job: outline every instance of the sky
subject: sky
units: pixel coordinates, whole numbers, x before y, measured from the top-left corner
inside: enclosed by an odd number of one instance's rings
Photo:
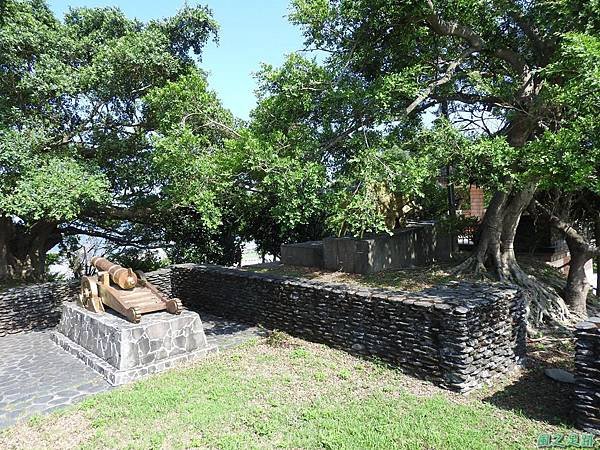
[[[287,19],[289,0],[206,0],[200,4],[208,4],[220,25],[219,44],[210,42],[205,48],[200,67],[208,72],[210,88],[217,92],[225,107],[231,110],[235,116],[246,119],[256,103],[255,94],[256,82],[252,75],[259,70],[261,62],[278,66],[283,62],[285,55],[303,48],[303,40],[299,29],[288,22]],[[115,6],[120,8],[127,16],[145,21],[173,15],[184,4],[185,0],[166,1],[122,0],[46,0],[59,19],[63,17],[70,7],[80,7]],[[198,2],[188,0],[187,4],[192,5]]]

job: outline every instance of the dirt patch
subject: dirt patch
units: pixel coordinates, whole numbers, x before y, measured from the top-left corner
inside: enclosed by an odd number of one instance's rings
[[[285,265],[274,263],[243,266],[244,270],[299,278],[303,278],[326,283],[339,283],[353,286],[386,288],[410,292],[419,291],[451,280],[457,280],[456,276],[452,276],[448,271],[451,265],[434,265],[426,267],[407,268],[395,270],[388,270],[372,274],[354,274],[337,271],[333,272],[316,268]]]
[[[0,433],[0,449],[12,450],[33,449],[68,449],[79,448],[94,432],[90,422],[83,412],[73,411],[66,414],[59,413],[54,415],[53,420],[32,418],[25,422],[19,423],[5,431]]]

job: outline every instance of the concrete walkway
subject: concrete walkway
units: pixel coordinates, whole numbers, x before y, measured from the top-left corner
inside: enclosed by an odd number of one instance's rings
[[[54,409],[72,404],[90,395],[108,390],[113,388],[102,377],[79,360],[57,346],[50,339],[50,331],[43,331],[11,335],[0,338],[0,429],[11,425],[18,421],[33,415],[47,413]],[[260,329],[213,316],[201,314],[206,335],[209,343],[216,344],[220,351],[234,346],[264,333]]]

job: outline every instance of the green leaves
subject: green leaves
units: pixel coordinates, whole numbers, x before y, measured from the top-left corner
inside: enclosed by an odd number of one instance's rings
[[[226,195],[231,186],[230,176],[231,170],[225,161],[220,159],[226,139],[236,135],[234,120],[230,112],[224,109],[214,93],[208,90],[205,76],[197,70],[191,70],[176,81],[166,83],[163,87],[152,90],[144,97],[145,107],[149,122],[154,125],[158,134],[153,137],[152,143],[155,148],[152,159],[152,172],[162,187],[162,200],[164,204],[182,208],[190,208],[197,214],[204,228],[212,232],[222,225],[222,209]]]
[[[88,206],[98,203],[107,198],[108,184],[106,179],[100,174],[94,173],[73,159],[55,157],[46,159],[37,157],[31,160],[26,164],[21,175],[14,185],[12,192],[3,194],[0,198],[0,209],[8,214],[17,216],[25,220],[37,220],[44,219],[58,222],[76,219]]]
[[[323,210],[322,199],[326,179],[323,165],[306,157],[305,150],[315,151],[308,144],[298,145],[303,134],[302,128],[297,128],[288,135],[279,131],[271,131],[274,125],[256,118],[251,129],[242,129],[208,89],[205,77],[200,73],[192,71],[179,79],[149,93],[144,99],[149,120],[154,123],[159,134],[152,139],[155,148],[152,171],[160,181],[164,202],[189,212],[196,218],[197,223],[186,228],[196,233],[195,250],[214,261],[223,261],[217,254],[220,248],[225,253],[221,256],[230,262],[233,243],[227,236],[257,241],[261,249],[277,253],[280,241],[298,228],[306,225]],[[288,84],[279,82],[279,74],[273,74],[271,81],[281,87],[292,103],[294,97],[300,99]],[[176,243],[172,250],[179,255],[191,255]],[[255,118],[270,110],[265,107],[257,112]],[[282,121],[291,115],[282,115]]]
[[[182,60],[189,58],[189,51],[191,50],[200,58],[202,50],[207,41],[212,37],[214,42],[218,42],[218,35],[219,25],[212,17],[212,11],[207,7],[199,5],[192,7],[186,5],[173,17],[157,22],[153,22],[152,25],[157,26],[165,33],[168,38],[173,55]]]
[[[322,203],[322,194],[326,181],[324,167],[314,161],[306,160],[288,149],[283,141],[276,146],[259,139],[247,131],[240,139],[231,142],[228,151],[237,154],[238,165],[233,171],[238,183],[235,187],[241,190],[248,204],[243,205],[245,215],[253,216],[253,210],[267,212],[270,218],[276,221],[284,234],[303,224],[308,223],[313,215],[321,211]],[[246,232],[251,234],[252,230]]]
[[[422,197],[426,185],[431,184],[437,174],[438,168],[432,164],[429,156],[412,154],[405,148],[394,145],[387,148],[365,147],[349,160],[346,170],[334,183],[334,192],[335,206],[329,219],[330,231],[340,235],[348,233],[354,236],[361,236],[365,233],[388,231],[395,228],[396,224],[405,222],[404,214],[415,207]]]
[[[556,188],[566,191],[575,191],[581,189],[586,189],[600,194],[600,127],[597,120],[600,101],[600,39],[595,35],[579,33],[568,33],[563,36],[560,49],[555,59],[543,72],[547,85],[544,93],[546,100],[554,105],[556,114],[560,114],[560,128],[556,130],[546,130],[538,139],[531,143],[528,161],[531,172],[540,178],[542,185],[547,188]]]
[[[160,85],[173,78],[182,70],[182,63],[168,51],[168,38],[156,30],[144,30],[146,31],[127,34],[98,47],[90,65],[83,69],[81,79],[83,89],[93,91],[101,100],[108,101],[115,96],[123,98],[136,97],[135,93],[142,93],[151,86]]]
[[[190,208],[198,213],[203,224],[208,229],[215,229],[221,222],[221,212],[216,199],[220,184],[217,174],[217,169],[210,155],[207,151],[205,142],[188,129],[184,128],[170,133],[153,141],[156,148],[152,163],[152,173],[160,181],[162,188],[162,200],[165,206]]]
[[[182,162],[175,165],[169,152],[179,151],[174,143],[166,141],[159,147],[152,146],[157,130],[164,131],[173,127],[171,117],[155,119],[162,112],[143,108],[142,98],[152,89],[158,90],[181,77],[191,77],[195,83],[205,83],[192,62],[208,39],[216,36],[217,26],[206,7],[186,7],[173,17],[148,23],[129,19],[116,8],[72,8],[62,22],[55,18],[44,2],[36,0],[8,0],[0,2],[0,181],[0,216],[18,216],[27,228],[32,221],[50,221],[59,225],[74,220],[83,229],[139,233],[132,223],[138,221],[148,225],[157,221],[175,204],[188,176],[202,186],[206,181],[201,175],[210,170],[200,166],[186,172]],[[190,203],[203,205],[215,203],[207,191],[200,191]],[[179,103],[217,103],[207,92],[203,98],[190,98]],[[210,140],[204,136],[187,145],[194,148],[209,146]],[[167,111],[165,95],[172,95],[168,87],[155,108]],[[219,213],[206,214],[207,223],[219,223]],[[119,212],[115,217],[99,214],[98,210]],[[182,177],[175,180],[169,169]],[[190,138],[177,136],[178,143]]]
[[[539,178],[542,187],[548,189],[558,189],[564,192],[571,192],[585,189],[600,194],[600,139],[600,129],[595,118],[591,117],[581,117],[556,132],[546,132],[542,137],[528,145],[527,162],[531,176]]]
[[[227,130],[227,127],[232,127],[234,122],[232,114],[223,108],[214,92],[209,90],[205,75],[197,70],[190,70],[188,73],[171,82],[167,82],[163,87],[151,91],[143,98],[147,108],[148,120],[152,122],[159,132],[166,133],[170,130],[186,128],[195,132],[196,136],[205,138],[207,146],[214,140],[219,140]]]

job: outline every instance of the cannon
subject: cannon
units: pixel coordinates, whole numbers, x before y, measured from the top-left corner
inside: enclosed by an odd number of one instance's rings
[[[83,276],[81,283],[81,290],[79,298],[79,304],[89,310],[98,313],[105,313],[105,305],[126,317],[130,322],[137,323],[141,320],[141,314],[165,310],[173,314],[180,314],[183,308],[180,300],[176,298],[170,298],[161,293],[155,286],[148,281],[142,271],[134,271],[130,268],[125,268],[111,262],[105,258],[95,257],[90,261],[97,271],[97,276]]]

